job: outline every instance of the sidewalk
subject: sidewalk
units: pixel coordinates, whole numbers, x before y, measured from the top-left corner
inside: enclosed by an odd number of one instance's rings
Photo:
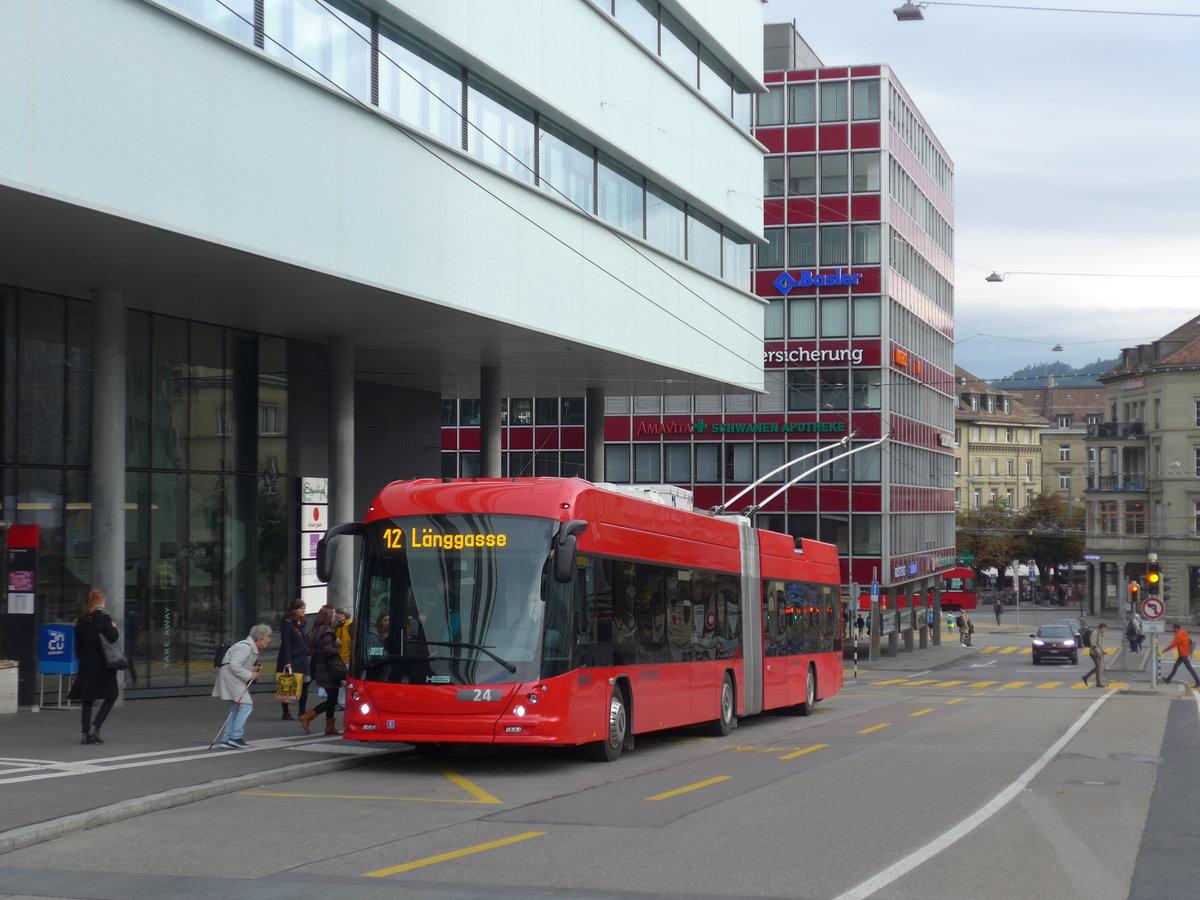
[[[80,745],[80,712],[77,704],[66,710],[43,708],[38,712],[23,711],[0,718],[0,854],[63,834],[214,796],[367,764],[407,751],[388,745],[375,747],[317,734],[306,735],[297,721],[280,721],[280,707],[269,694],[257,699],[245,731],[250,750],[207,749],[224,722],[229,705],[207,696],[133,700],[113,709],[102,730],[103,745]]]

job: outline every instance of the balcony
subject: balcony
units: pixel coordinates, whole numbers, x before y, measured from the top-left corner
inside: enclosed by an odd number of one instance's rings
[[[1145,440],[1147,436],[1145,423],[1140,421],[1126,422],[1090,423],[1087,427],[1087,439]]]
[[[1149,488],[1149,476],[1144,473],[1124,473],[1119,475],[1115,474],[1090,474],[1086,476],[1086,490],[1101,491],[1143,491]]]

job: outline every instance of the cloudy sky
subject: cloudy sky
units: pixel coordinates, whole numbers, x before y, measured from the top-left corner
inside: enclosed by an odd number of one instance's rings
[[[1076,366],[1114,355],[1122,347],[1157,338],[1200,313],[1200,83],[1193,61],[1200,46],[1200,0],[1018,0],[1010,5],[1187,13],[1192,18],[1039,11],[930,3],[923,22],[898,22],[891,12],[902,0],[768,0],[764,10],[766,22],[792,22],[826,65],[880,63],[891,66],[950,155],[955,167],[956,343],[958,363],[983,379],[997,378],[1031,363],[1062,361]],[[1002,285],[983,281],[992,270],[1010,274]]]

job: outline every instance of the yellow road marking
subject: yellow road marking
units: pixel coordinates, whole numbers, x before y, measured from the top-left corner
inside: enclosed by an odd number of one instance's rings
[[[439,764],[437,768],[446,778],[473,796],[481,803],[501,804],[501,801],[460,775]]]
[[[998,648],[995,646],[988,646],[981,648],[979,652],[983,654],[987,654],[995,652]]]
[[[426,858],[397,866],[387,868],[365,873],[362,877],[383,877],[451,860],[513,844],[547,834],[543,832],[527,832],[515,836]]]
[[[998,650],[998,655],[1006,655],[1017,651],[1017,647],[1006,647]]]
[[[862,735],[870,733],[890,726],[890,723],[884,723],[866,728],[856,733]]]
[[[900,678],[871,682],[872,685],[884,685],[901,684],[906,683],[906,679]]]
[[[976,696],[987,696],[987,692],[985,691],[980,691],[974,694]]]
[[[1032,654],[1032,649],[1030,646],[1029,648],[1025,648],[1020,651],[1020,655]]]
[[[1119,690],[1126,689],[1129,687],[1128,683],[1120,682],[1110,682],[1106,687],[1113,690]]]
[[[954,681],[950,681],[940,682],[935,685],[941,687],[947,687],[961,685],[966,683],[965,681],[958,680]]]
[[[249,791],[237,792],[242,795],[309,799],[337,799],[424,802],[435,803],[470,804],[482,803],[501,805],[502,801],[453,771],[439,765],[437,767],[440,773],[457,786],[476,799],[469,800],[448,798],[430,798],[378,795],[354,795]]]
[[[817,744],[779,757],[780,760],[790,760],[820,749],[826,748],[829,745],[823,744]]]
[[[647,801],[657,801],[667,799],[692,791],[696,790],[729,780],[731,776],[720,776],[711,779],[648,797]]]
[[[979,688],[984,687],[989,687],[1000,683],[996,681],[979,681],[981,682],[976,682],[969,685],[971,687]]]
[[[916,686],[934,684],[936,683],[936,679],[926,679],[928,680],[923,680],[907,681],[903,683],[909,686]]]
[[[1094,685],[1090,683],[1087,684],[1083,683],[1072,685],[1070,689],[1076,689],[1074,690],[1085,689],[1090,689],[1094,687]]]
[[[1027,686],[1032,683],[1027,681],[1016,681],[1005,684],[996,690],[1007,690]]]
[[[914,712],[909,714],[910,717],[914,717],[921,716],[934,711],[932,708],[929,708]]]
[[[950,700],[946,701],[945,705],[950,705],[962,702],[964,698],[958,697],[959,698],[954,698]]]
[[[1049,689],[1061,686],[1064,682],[1048,682],[1038,685],[1037,689]]]

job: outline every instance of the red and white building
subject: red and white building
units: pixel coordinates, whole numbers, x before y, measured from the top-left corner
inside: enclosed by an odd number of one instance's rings
[[[954,557],[953,170],[948,156],[891,69],[884,65],[824,66],[790,24],[766,26],[767,93],[757,98],[754,134],[764,147],[764,244],[756,249],[752,290],[765,301],[763,394],[610,396],[604,402],[605,478],[614,482],[668,483],[689,488],[699,508],[724,504],[756,478],[812,450],[849,438],[851,449],[888,436],[882,445],[842,459],[768,499],[815,460],[778,475],[732,505],[733,510],[756,506],[759,526],[835,543],[841,552],[845,584],[879,582],[882,596],[923,597]],[[504,429],[506,474],[584,474],[586,406],[582,397],[508,398]],[[470,401],[444,401],[444,475],[471,475],[479,437],[470,423]]]

